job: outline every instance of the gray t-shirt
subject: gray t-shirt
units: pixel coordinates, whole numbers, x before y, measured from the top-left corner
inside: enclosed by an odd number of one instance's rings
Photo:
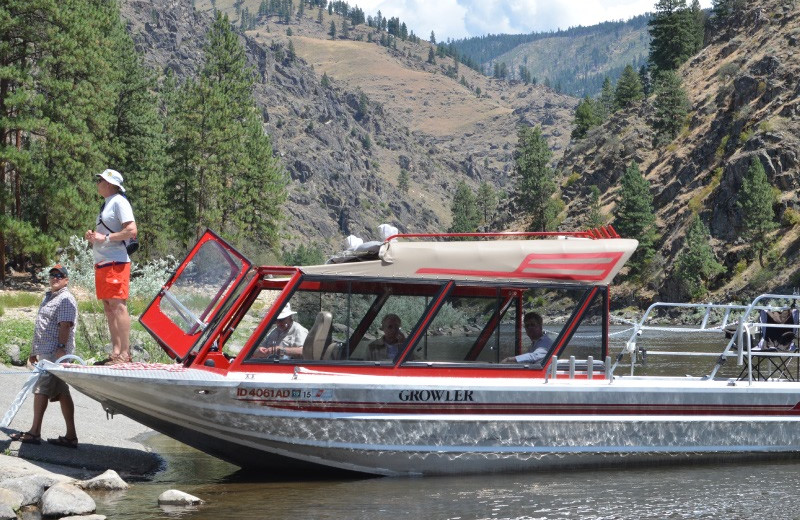
[[[120,232],[124,223],[134,221],[134,217],[132,207],[126,198],[119,193],[106,197],[104,205],[96,221],[96,230],[104,234]],[[117,240],[106,243],[93,243],[93,254],[95,264],[110,262],[130,262],[125,243]]]

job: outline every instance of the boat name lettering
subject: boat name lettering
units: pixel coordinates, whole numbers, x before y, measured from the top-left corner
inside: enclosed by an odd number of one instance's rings
[[[272,389],[270,388],[253,388],[249,389],[245,388],[237,388],[237,397],[277,398],[303,398],[307,399],[312,397],[313,393],[309,390]]]
[[[454,402],[474,402],[473,394],[473,390],[401,390],[398,396],[401,401],[426,402],[431,401]]]

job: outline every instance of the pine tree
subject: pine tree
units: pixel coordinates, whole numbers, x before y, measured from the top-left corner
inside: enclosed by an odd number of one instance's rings
[[[433,45],[437,44],[436,43],[436,40],[434,32],[435,31],[431,31],[431,36],[430,34],[429,42]]]
[[[716,260],[714,253],[709,243],[710,237],[708,229],[702,221],[696,214],[687,231],[685,246],[676,259],[675,270],[675,276],[680,282],[685,292],[693,299],[699,299],[707,295],[707,282],[725,271],[725,267]]]
[[[404,193],[408,193],[410,183],[409,176],[408,172],[404,169],[401,169],[398,179],[398,189]]]
[[[694,37],[693,54],[695,54],[703,48],[705,37],[705,29],[707,18],[705,12],[700,5],[699,0],[692,0],[690,10],[692,22],[692,33]]]
[[[452,224],[448,232],[457,233],[467,233],[474,232],[477,228],[480,221],[480,216],[476,202],[475,196],[467,184],[462,179],[458,184],[456,190],[451,206]]]
[[[653,127],[656,133],[656,145],[672,141],[679,134],[685,123],[689,108],[689,101],[683,88],[680,76],[675,71],[663,71],[658,74],[655,87],[655,98],[654,102],[655,116],[653,123]]]
[[[584,138],[590,129],[602,123],[602,114],[603,110],[598,103],[587,95],[576,107],[575,118],[573,122],[575,126],[571,135],[572,139],[580,139]]]
[[[433,47],[430,47],[429,50],[428,56],[427,63],[432,64],[436,64],[435,54],[434,51]]]
[[[497,194],[491,185],[486,182],[482,182],[479,188],[476,201],[480,212],[481,222],[483,224],[488,224],[494,215],[498,202]]]
[[[642,65],[639,70],[639,74],[640,82],[642,86],[643,93],[645,98],[650,96],[652,92],[652,88],[651,77],[650,72],[646,65]]]
[[[639,240],[639,245],[630,262],[634,272],[640,272],[649,262],[655,253],[654,246],[657,236],[655,215],[653,209],[653,197],[650,191],[649,183],[640,172],[639,167],[635,162],[631,162],[622,177],[619,198],[614,216],[614,226],[623,238],[633,238]]]
[[[764,263],[763,256],[772,244],[769,233],[779,227],[775,221],[775,214],[773,208],[774,198],[773,189],[768,179],[761,161],[754,156],[746,174],[742,181],[742,186],[737,204],[742,210],[743,228],[743,236],[758,254],[759,264],[763,267]]]
[[[599,99],[600,106],[602,109],[602,119],[605,119],[616,110],[615,93],[609,78],[605,76],[602,86],[601,93]]]
[[[331,83],[329,77],[328,77],[326,72],[324,72],[322,77],[321,79],[321,83],[322,87],[327,88],[329,88]]]
[[[691,56],[695,53],[696,37],[695,22],[690,11],[686,5],[686,0],[658,0],[655,6],[655,12],[648,23],[651,37],[649,61],[652,67],[659,71],[675,70]]]
[[[0,156],[0,278],[5,272],[5,251],[10,248],[12,257],[21,262],[31,258],[41,263],[48,261],[58,242],[64,242],[70,235],[81,234],[92,222],[98,206],[93,174],[108,166],[108,154],[116,148],[110,137],[114,106],[122,79],[117,64],[117,42],[124,34],[116,4],[112,2],[88,2],[84,0],[6,0],[0,8]]]
[[[589,212],[586,221],[587,228],[591,229],[598,228],[604,225],[605,221],[600,208],[600,196],[601,194],[599,188],[595,185],[590,185]]]
[[[515,173],[516,177],[515,198],[519,208],[526,214],[531,216],[531,222],[529,227],[530,231],[549,231],[555,227],[558,210],[558,204],[553,198],[556,192],[556,185],[553,179],[554,173],[548,164],[552,155],[539,126],[531,128],[523,125],[518,132],[518,142],[515,154]]]
[[[145,68],[142,58],[136,54],[132,40],[123,31],[118,40],[117,59],[121,75],[125,80],[121,82],[114,113],[115,117],[111,129],[114,148],[109,161],[124,174],[127,188],[136,216],[140,248],[137,254],[137,260],[142,261],[165,253],[170,236],[170,210],[164,195],[164,172],[166,168],[166,141],[162,119],[158,111],[159,100],[154,93],[156,83],[153,73]]]
[[[622,74],[617,84],[615,94],[615,105],[621,108],[626,108],[631,106],[636,102],[644,98],[642,85],[639,76],[629,63],[624,69]]]
[[[333,41],[336,37],[336,33],[337,34],[335,21],[331,20],[329,29],[328,33]]]
[[[185,243],[196,239],[205,228],[214,229],[236,244],[258,247],[276,244],[280,222],[280,208],[285,198],[286,174],[273,156],[269,137],[264,133],[260,116],[252,99],[253,70],[247,66],[244,50],[231,28],[226,15],[218,14],[208,34],[203,67],[198,80],[186,82],[178,97],[170,154],[171,158],[170,199],[177,212],[175,227]]]

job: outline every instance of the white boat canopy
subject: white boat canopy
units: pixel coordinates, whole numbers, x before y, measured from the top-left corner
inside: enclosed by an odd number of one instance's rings
[[[350,262],[300,267],[303,272],[310,275],[408,278],[442,280],[492,280],[500,282],[534,282],[579,283],[593,285],[608,285],[639,245],[636,240],[615,238],[601,239],[555,239],[434,242],[428,241],[393,241],[382,243],[376,260]]]

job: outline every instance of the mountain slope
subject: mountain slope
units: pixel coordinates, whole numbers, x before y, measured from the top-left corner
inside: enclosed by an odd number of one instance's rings
[[[288,25],[272,17],[263,18],[242,39],[258,77],[254,92],[276,149],[292,177],[287,205],[286,242],[290,247],[298,243],[316,244],[328,252],[340,247],[341,237],[351,233],[374,239],[379,223],[390,222],[407,231],[445,231],[449,225],[451,200],[455,185],[462,178],[475,187],[484,180],[499,188],[509,186],[517,124],[541,124],[556,150],[563,150],[569,138],[569,122],[576,100],[543,88],[495,82],[463,67],[457,79],[444,75],[453,60],[427,64],[429,44],[397,41],[397,50],[377,44],[379,35],[364,25],[352,29],[348,40],[330,40],[326,30],[331,21],[341,25],[341,17],[323,12],[323,23],[317,23],[317,11],[307,9],[303,17],[292,16]],[[191,75],[201,66],[203,38],[211,18],[200,1],[195,11],[190,0],[123,0],[123,14],[139,50],[156,70],[173,69],[181,79]],[[406,193],[399,189],[398,177],[402,168],[410,175],[410,190]],[[328,88],[321,84],[323,73],[331,80]],[[297,58],[291,60],[290,45],[295,49]],[[462,74],[468,86],[459,83]],[[222,0],[216,6],[225,10]]]
[[[653,148],[653,133],[648,124],[653,116],[649,101],[615,115],[607,122],[567,149],[560,166],[564,174],[577,173],[582,178],[563,191],[569,205],[566,226],[577,225],[584,220],[590,185],[597,185],[605,194],[602,200],[608,213],[614,208],[619,180],[626,165],[635,160],[651,183],[661,236],[660,253],[664,259],[663,271],[652,278],[663,299],[680,297],[671,267],[684,244],[685,229],[696,212],[709,225],[716,254],[729,270],[711,285],[726,298],[781,287],[789,289],[800,282],[800,270],[796,267],[800,245],[798,228],[791,216],[800,210],[800,103],[797,83],[800,67],[795,55],[800,38],[800,7],[785,0],[757,0],[719,31],[706,37],[711,43],[680,70],[692,106],[684,131],[665,148]],[[771,262],[763,268],[751,258],[748,245],[741,238],[744,223],[738,202],[743,179],[752,157],[757,157],[765,167],[769,179],[778,194],[774,208],[783,225],[773,236],[775,247]]]

